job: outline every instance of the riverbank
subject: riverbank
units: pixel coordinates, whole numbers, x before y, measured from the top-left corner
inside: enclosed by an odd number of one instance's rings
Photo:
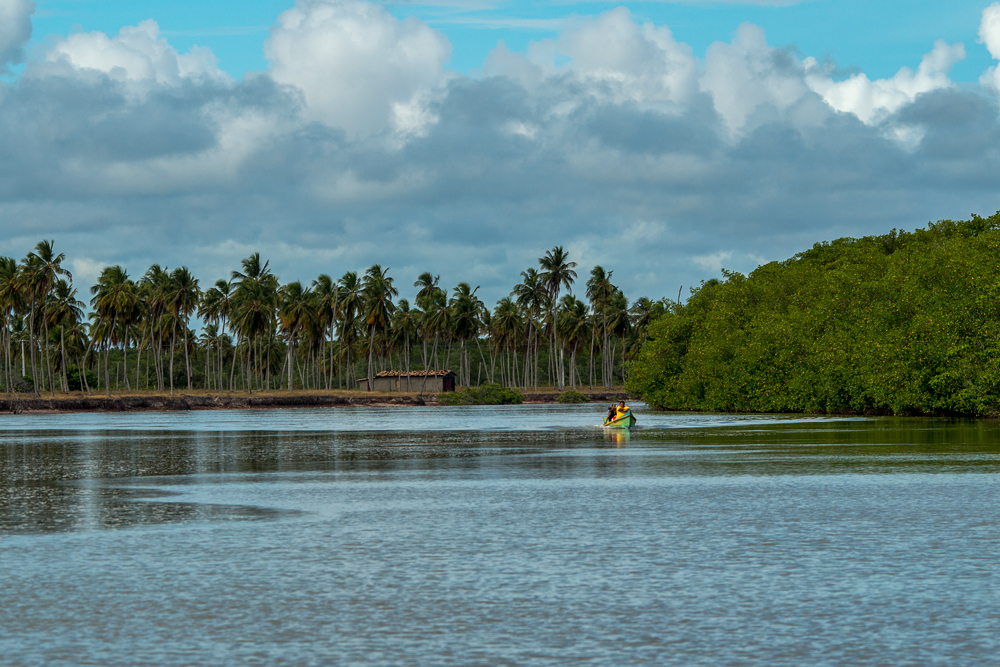
[[[225,409],[262,409],[318,407],[328,408],[361,406],[382,407],[399,407],[437,405],[437,395],[400,392],[335,391],[283,392],[274,391],[250,393],[238,392],[176,391],[173,396],[163,392],[143,392],[113,393],[110,398],[102,394],[87,395],[81,391],[52,397],[17,394],[10,396],[0,394],[0,414],[71,412],[179,411]],[[561,392],[556,391],[525,392],[525,403],[556,403]],[[579,391],[595,402],[618,400],[628,396],[624,391]]]

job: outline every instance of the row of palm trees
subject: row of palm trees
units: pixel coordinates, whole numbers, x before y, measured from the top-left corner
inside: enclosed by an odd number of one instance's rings
[[[603,267],[595,266],[586,282],[586,303],[571,293],[577,278],[576,265],[561,246],[550,249],[490,311],[468,283],[460,283],[449,292],[440,286],[440,278],[426,271],[416,279],[414,304],[401,298],[388,269],[374,264],[362,275],[349,271],[336,280],[323,273],[306,286],[298,280],[283,285],[257,253],[243,260],[239,271],[205,289],[185,266],[170,270],[155,264],[136,280],[120,265],[106,267],[90,290],[90,310],[79,300],[62,253],[55,253],[53,241],[43,241],[20,262],[0,256],[0,311],[2,315],[3,381],[8,393],[29,382],[34,392],[67,392],[78,385],[88,393],[101,384],[110,397],[112,356],[116,361],[115,386],[129,390],[145,388],[174,392],[176,384],[213,390],[314,389],[350,388],[359,382],[359,370],[372,379],[378,371],[393,368],[409,372],[413,365],[428,369],[457,365],[458,383],[467,386],[484,381],[524,388],[550,384],[562,389],[586,384],[582,372],[589,372],[589,386],[612,387],[625,371],[628,357],[643,340],[648,322],[670,305],[643,298],[631,305]],[[200,320],[200,333],[192,328],[192,319]]]

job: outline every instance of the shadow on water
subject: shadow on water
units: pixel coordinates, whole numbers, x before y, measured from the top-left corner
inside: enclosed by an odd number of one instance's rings
[[[0,534],[92,530],[191,521],[269,519],[286,512],[260,507],[183,503],[169,500],[172,494],[155,490],[158,485],[196,484],[208,476],[284,473],[368,473],[467,476],[499,473],[508,478],[604,477],[611,476],[692,478],[697,477],[964,472],[1000,472],[1000,423],[919,419],[875,419],[768,422],[738,421],[701,415],[692,417],[646,413],[643,427],[630,432],[574,427],[521,431],[494,430],[299,431],[21,430],[0,434]]]

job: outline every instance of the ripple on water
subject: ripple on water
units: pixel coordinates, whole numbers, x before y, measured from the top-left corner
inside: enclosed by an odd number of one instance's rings
[[[435,408],[15,416],[0,434],[0,663],[16,665],[387,664],[395,665],[550,664],[794,665],[991,664],[996,663],[1000,548],[1000,438],[991,423],[885,419],[859,420],[666,414],[637,409],[643,429],[613,436],[593,427],[601,406],[517,406],[485,409]]]

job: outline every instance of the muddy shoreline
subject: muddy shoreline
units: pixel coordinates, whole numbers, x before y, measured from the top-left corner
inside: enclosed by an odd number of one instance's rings
[[[243,409],[269,409],[315,407],[331,408],[364,406],[379,407],[438,406],[435,394],[356,393],[345,394],[276,394],[178,395],[173,396],[153,395],[132,395],[107,397],[103,395],[82,396],[63,396],[52,398],[17,395],[11,398],[0,393],[0,414],[98,412],[172,411]],[[525,393],[525,403],[557,403],[559,392]],[[627,398],[624,392],[581,392],[590,397],[592,402],[598,403]]]

